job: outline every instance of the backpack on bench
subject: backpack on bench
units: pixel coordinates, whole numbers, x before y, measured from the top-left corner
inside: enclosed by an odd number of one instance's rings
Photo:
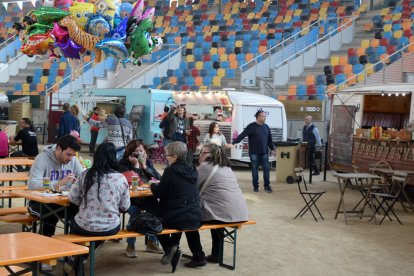
[[[162,232],[163,228],[161,220],[160,220],[152,214],[148,212],[142,212],[136,216],[132,217],[130,221],[127,226],[127,230],[129,231],[133,231],[141,234],[148,235],[156,235],[161,232]]]

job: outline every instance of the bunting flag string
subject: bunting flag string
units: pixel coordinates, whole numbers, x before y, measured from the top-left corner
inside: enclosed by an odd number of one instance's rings
[[[34,8],[36,4],[36,2],[39,0],[20,0],[18,1],[3,1],[2,3],[5,9],[7,10],[9,5],[9,4],[13,4],[13,3],[17,4],[21,11],[23,7],[23,3],[27,2],[31,2]]]

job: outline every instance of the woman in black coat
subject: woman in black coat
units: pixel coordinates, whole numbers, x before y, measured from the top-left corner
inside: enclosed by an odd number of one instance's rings
[[[181,230],[193,230],[198,229],[201,225],[201,215],[199,199],[199,190],[197,180],[198,174],[194,166],[189,166],[186,161],[187,153],[187,145],[181,142],[172,142],[166,146],[166,155],[169,166],[166,168],[159,184],[151,184],[151,190],[155,197],[159,199],[159,215],[163,222],[164,228],[171,228]],[[179,245],[182,233],[177,233],[169,235],[158,235],[158,238],[163,248],[165,253],[160,262],[165,265],[171,263],[173,273],[175,271],[182,254]],[[194,262],[205,262],[205,256],[200,243],[199,234],[196,230],[191,232],[185,232],[189,247],[192,253]]]

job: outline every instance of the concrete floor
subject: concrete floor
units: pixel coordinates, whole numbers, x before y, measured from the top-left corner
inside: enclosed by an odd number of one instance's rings
[[[263,275],[414,275],[414,212],[405,213],[398,204],[396,208],[404,226],[395,221],[390,222],[386,219],[382,225],[377,225],[365,218],[351,218],[349,225],[345,225],[343,215],[334,220],[334,215],[339,199],[339,193],[337,181],[329,173],[327,182],[322,182],[322,176],[314,177],[313,189],[323,189],[328,191],[320,200],[318,205],[326,219],[315,222],[311,215],[307,214],[302,218],[292,219],[304,204],[298,193],[297,186],[279,183],[273,184],[273,193],[269,194],[262,191],[258,193],[252,192],[250,169],[238,167],[235,171],[248,204],[250,219],[256,220],[258,224],[245,227],[238,231],[237,266],[235,272],[212,264],[196,269],[187,268],[183,266],[187,260],[181,258],[181,266],[175,274],[184,275]],[[126,240],[119,243],[107,242],[99,253],[96,265],[96,275],[163,275],[171,272],[171,267],[160,265],[161,255],[145,252],[144,239],[137,239],[138,258],[132,259],[125,257]],[[202,231],[201,238],[206,255],[210,253],[210,232]],[[20,226],[14,225],[0,224],[0,233],[20,232]],[[358,202],[358,191],[347,190],[346,203]],[[181,244],[183,252],[189,254],[184,235]],[[230,261],[231,246],[226,245],[226,260]],[[54,271],[55,275],[63,275],[60,264]],[[13,206],[21,206],[23,201],[15,200]],[[275,183],[276,176],[274,170],[271,175],[272,183]],[[157,165],[161,172],[164,166]]]

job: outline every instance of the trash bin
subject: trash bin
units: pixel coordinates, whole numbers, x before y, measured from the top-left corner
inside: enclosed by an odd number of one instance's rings
[[[275,143],[276,149],[276,182],[286,183],[286,178],[289,176],[295,177],[295,173],[294,168],[298,167],[299,147],[299,142],[292,142],[288,141],[286,142],[279,142]]]
[[[16,121],[8,120],[0,120],[0,129],[6,133],[9,138],[11,135],[15,135],[16,131],[17,123]]]

